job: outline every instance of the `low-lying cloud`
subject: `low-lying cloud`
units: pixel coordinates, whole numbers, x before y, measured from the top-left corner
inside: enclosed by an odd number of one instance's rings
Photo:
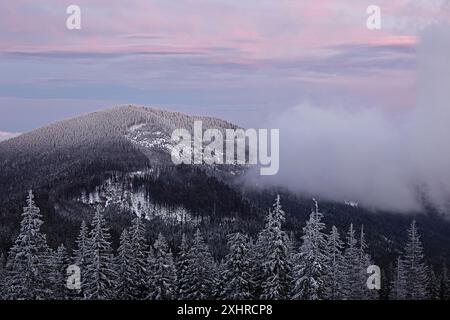
[[[372,109],[359,109],[331,106],[326,108],[314,106],[306,103],[282,113],[269,124],[271,128],[280,128],[281,141],[280,172],[276,177],[266,179],[268,183],[287,187],[294,191],[338,201],[356,201],[364,206],[380,210],[407,212],[421,210],[426,201],[444,212],[450,203],[450,64],[448,60],[450,56],[450,27],[446,26],[430,26],[420,36],[421,41],[418,47],[418,73],[417,92],[410,92],[417,96],[417,104],[399,114],[389,114],[384,108]]]
[[[10,139],[19,135],[19,133],[6,132],[0,131],[0,142],[3,141]]]

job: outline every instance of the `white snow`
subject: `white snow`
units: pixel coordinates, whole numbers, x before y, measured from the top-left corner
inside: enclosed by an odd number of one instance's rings
[[[345,201],[345,204],[352,207],[358,207],[359,205],[359,203],[355,201]]]
[[[149,196],[144,188],[134,189],[131,184],[120,178],[116,177],[106,180],[101,186],[97,186],[93,192],[88,193],[84,190],[76,200],[88,205],[101,205],[106,208],[115,205],[123,209],[129,210],[137,215],[145,217],[150,220],[157,217],[161,218],[167,222],[173,224],[187,223],[196,225],[201,221],[193,216],[184,208],[180,206],[170,207],[161,205],[154,202]],[[141,175],[150,174],[154,172],[153,168],[145,171],[139,171],[128,174],[131,177]]]

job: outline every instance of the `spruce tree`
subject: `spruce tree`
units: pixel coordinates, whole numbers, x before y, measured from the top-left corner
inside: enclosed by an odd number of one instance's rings
[[[67,276],[66,271],[67,273],[67,268],[69,264],[69,258],[65,247],[62,243],[53,255],[52,266],[53,270],[52,277],[54,287],[53,291],[53,295],[54,299],[63,300],[67,299],[69,296],[69,291],[66,286]]]
[[[50,251],[47,244],[45,235],[40,230],[43,223],[39,208],[35,204],[33,192],[30,190],[26,201],[27,205],[23,209],[22,218],[19,235],[9,253],[8,262],[6,267],[5,296],[9,299],[24,299],[28,300],[45,299],[51,298],[52,292],[52,286],[50,276]]]
[[[88,229],[86,225],[85,221],[82,221],[79,234],[76,240],[76,247],[73,252],[73,257],[72,259],[74,264],[80,267],[82,275],[86,267],[86,265],[87,253],[89,244],[88,242],[89,238]]]
[[[188,295],[190,291],[190,279],[188,278],[189,274],[189,246],[185,235],[183,233],[180,248],[179,255],[176,262],[177,278],[177,298],[181,300],[187,299]]]
[[[266,219],[266,225],[264,229],[259,232],[256,242],[253,244],[253,248],[250,252],[250,259],[252,263],[252,280],[254,284],[253,292],[252,293],[255,298],[260,299],[262,294],[262,285],[266,275],[264,267],[264,261],[268,260],[269,249],[268,251],[269,241],[269,230],[268,228],[269,222],[272,218],[272,214],[270,210]]]
[[[1,253],[0,256],[0,300],[2,300],[5,298],[4,295],[5,285],[4,287],[5,282],[6,272],[5,267],[6,263],[6,259],[3,253]]]
[[[292,266],[291,257],[292,249],[290,246],[291,243],[287,235],[282,229],[282,224],[285,220],[285,215],[280,202],[280,196],[278,195],[271,211],[269,211],[269,215],[265,229],[260,235],[259,250],[262,250],[261,259],[262,266],[261,283],[261,299],[266,300],[280,300],[288,298],[291,290],[292,272]]]
[[[396,265],[394,269],[391,286],[390,294],[389,298],[392,300],[405,300],[407,296],[407,289],[408,291],[407,280],[403,260],[398,256]]]
[[[177,289],[177,277],[176,270],[172,254],[163,235],[160,233],[153,246],[153,256],[150,261],[149,272],[149,288],[150,290],[148,298],[154,300],[171,300],[176,297]]]
[[[116,274],[114,270],[112,250],[111,248],[109,228],[107,226],[106,221],[99,207],[98,207],[92,221],[92,224],[90,234],[88,252],[88,258],[85,276],[82,282],[84,292],[87,299],[102,300],[113,299],[115,296],[114,286],[115,287]]]
[[[326,262],[326,236],[323,232],[325,226],[322,220],[323,215],[319,212],[318,203],[314,200],[315,206],[303,230],[303,234],[302,238],[303,242],[298,253],[295,258],[294,275],[294,284],[292,294],[292,299],[311,300],[322,300],[325,296],[325,278],[327,270],[325,266]]]
[[[359,288],[358,299],[366,300],[378,298],[378,294],[377,290],[370,290],[367,286],[367,268],[371,265],[373,265],[371,256],[367,253],[368,249],[368,245],[366,243],[364,230],[364,226],[361,226],[359,246],[359,277],[360,277],[359,284],[360,284]]]
[[[443,263],[441,272],[440,281],[440,299],[443,300],[450,300],[450,280],[448,276],[448,271],[447,267],[445,263]]]
[[[408,287],[407,298],[409,300],[421,300],[427,298],[427,289],[428,283],[427,268],[424,262],[424,257],[422,245],[415,221],[413,221],[408,231],[408,239],[406,244],[403,258]]]
[[[118,254],[115,260],[115,269],[117,276],[115,292],[116,290],[116,298],[122,300],[133,300],[133,283],[132,281],[135,277],[134,273],[135,271],[133,255],[133,251],[131,237],[126,229],[124,229],[121,235],[120,240],[120,244],[118,250]]]
[[[214,284],[215,270],[214,272],[215,265],[214,261],[200,231],[198,229],[194,236],[191,247],[188,252],[187,259],[188,268],[185,277],[186,292],[184,292],[187,300],[199,300],[212,299],[214,290],[213,286]]]
[[[221,295],[224,299],[233,300],[247,300],[252,298],[252,288],[253,286],[251,274],[251,262],[249,259],[248,237],[240,233],[235,233],[228,236],[228,246],[230,250],[225,259],[225,261],[223,273],[219,273],[219,275],[223,275],[223,283],[224,287]]]
[[[146,299],[148,295],[147,281],[149,276],[147,271],[147,267],[149,252],[149,247],[146,238],[145,221],[139,216],[132,220],[132,225],[130,231],[133,260],[133,276],[132,281],[133,291],[136,299]]]
[[[326,299],[331,300],[338,300],[342,299],[343,295],[344,266],[343,249],[343,243],[341,239],[337,228],[333,226],[327,240],[327,244],[325,252],[325,268],[326,272],[325,281],[325,293]]]
[[[223,259],[215,264],[215,268],[216,274],[214,278],[214,287],[213,294],[214,298],[218,300],[222,300],[226,299],[225,296],[225,287],[227,286],[226,279],[226,263],[224,259]],[[253,279],[249,279],[250,282]],[[251,289],[254,290],[253,286]]]
[[[79,234],[76,240],[76,246],[72,254],[72,258],[73,264],[79,267],[80,271],[81,281],[85,278],[88,258],[89,244],[89,232],[85,221],[82,221]],[[84,297],[83,286],[81,286],[80,290],[71,291],[70,295],[73,299],[82,298]]]
[[[425,297],[429,300],[439,300],[440,298],[440,280],[437,276],[432,266],[428,266],[428,276],[427,297]]]
[[[355,237],[355,231],[351,223],[350,226],[348,233],[347,232],[346,247],[344,253],[344,267],[343,294],[343,298],[347,300],[356,300],[360,298],[360,288],[362,284],[360,274],[360,259],[359,250],[357,245],[357,241]]]

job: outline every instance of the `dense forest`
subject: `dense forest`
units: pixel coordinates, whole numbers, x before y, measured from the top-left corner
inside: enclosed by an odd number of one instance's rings
[[[137,216],[133,218],[130,226],[122,230],[118,246],[112,245],[110,227],[99,205],[88,226],[83,220],[73,250],[67,250],[63,244],[54,249],[48,245],[46,236],[40,228],[43,224],[42,215],[30,190],[22,215],[19,234],[6,257],[2,255],[0,264],[1,294],[2,299],[116,299],[124,300],[139,299],[159,300],[188,299],[194,300],[213,299],[249,300],[254,299],[273,300],[288,299],[311,300],[347,300],[390,299],[397,300],[450,299],[450,284],[445,264],[437,272],[428,264],[424,255],[417,224],[414,220],[405,234],[407,241],[402,253],[392,264],[392,268],[381,268],[381,290],[369,289],[366,283],[369,276],[366,268],[376,263],[370,255],[363,225],[357,231],[352,223],[342,236],[336,226],[326,227],[317,201],[315,201],[308,219],[297,235],[284,231],[285,214],[279,195],[266,215],[265,224],[255,237],[239,232],[227,235],[227,252],[221,260],[215,260],[200,230],[181,236],[179,245],[171,245],[166,239],[167,235],[160,233],[153,239],[148,238],[148,225],[143,217]],[[80,271],[80,287],[70,287],[67,280],[75,265]]]

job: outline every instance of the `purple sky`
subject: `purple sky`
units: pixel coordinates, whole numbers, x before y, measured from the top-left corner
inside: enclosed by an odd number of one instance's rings
[[[449,1],[441,0],[314,0],[251,0],[237,1],[215,0],[131,0],[127,1],[85,0],[64,1],[58,0],[0,0],[0,132],[24,132],[56,120],[98,109],[129,103],[160,107],[192,113],[219,116],[246,126],[255,126],[270,115],[308,101],[317,104],[333,104],[355,108],[382,108],[395,113],[414,104],[416,87],[416,47],[420,30],[435,19],[449,19],[441,9]],[[72,4],[80,5],[82,12],[82,31],[66,30],[66,7]],[[382,8],[382,30],[372,32],[366,28],[366,8],[373,3]]]

